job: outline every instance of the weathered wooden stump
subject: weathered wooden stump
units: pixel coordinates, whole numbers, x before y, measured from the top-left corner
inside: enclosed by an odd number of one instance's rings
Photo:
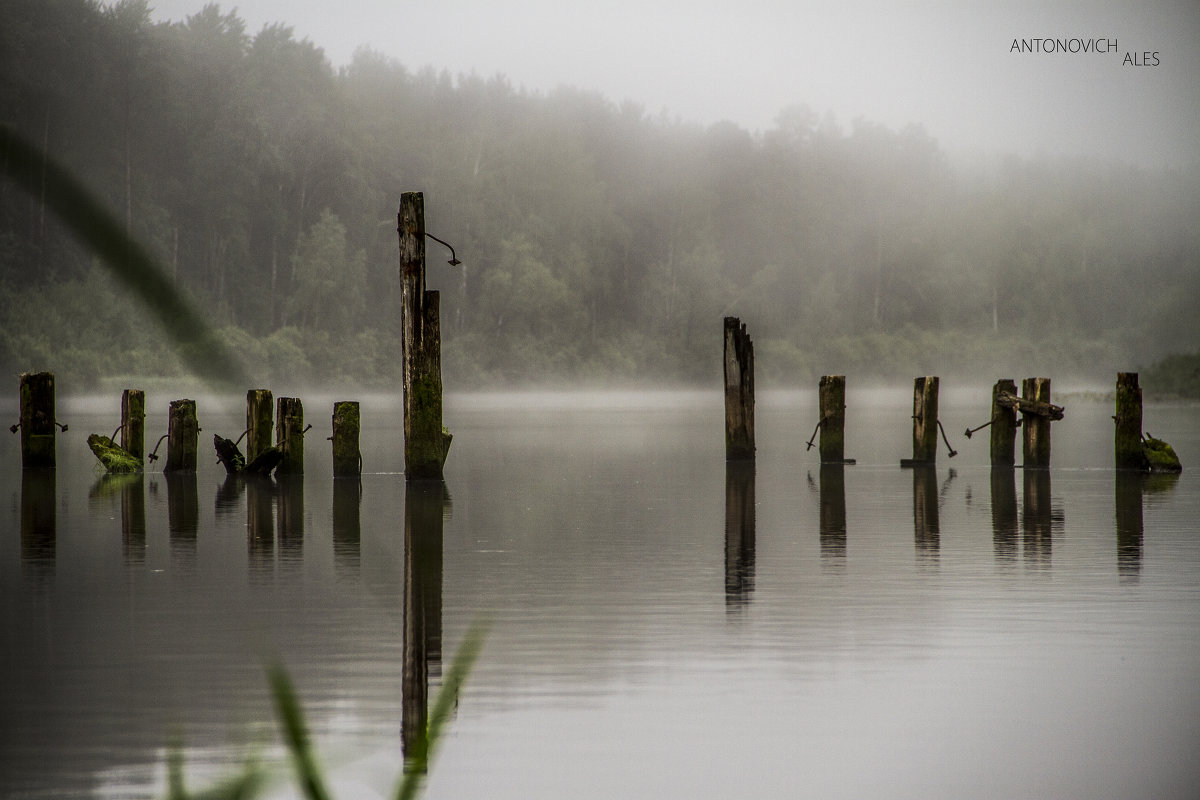
[[[143,390],[137,389],[124,389],[122,396],[121,413],[120,446],[136,460],[140,466],[144,468],[145,454],[145,394]]]
[[[332,431],[333,473],[335,477],[358,477],[361,473],[360,430],[360,404],[356,401],[339,401],[334,404],[332,419]]]
[[[197,468],[198,442],[199,429],[195,401],[188,399],[171,401],[169,407],[168,430],[168,445],[166,461],[163,468],[164,473],[179,472],[195,472]]]
[[[214,445],[219,461],[225,468],[229,476],[241,473],[246,465],[246,459],[234,441],[214,434]]]
[[[299,398],[279,397],[277,403],[276,428],[276,442],[283,453],[276,469],[276,475],[302,475],[304,471],[304,436],[305,428],[302,402]]]
[[[53,372],[22,373],[19,378],[20,404],[20,424],[22,463],[24,469],[54,469],[56,465],[55,398],[55,378]]]
[[[1015,408],[1006,405],[998,399],[1005,394],[1015,396],[1016,392],[1015,380],[1010,379],[999,379],[993,387],[990,428],[990,459],[993,467],[1010,467],[1015,465],[1015,443],[1017,424],[1017,416]]]
[[[273,446],[273,395],[269,389],[252,389],[247,392],[247,418],[246,461],[251,462],[262,453]]]
[[[725,436],[727,460],[747,460],[755,458],[754,409],[754,367],[753,344],[747,332],[746,326],[736,317],[724,317]]]
[[[1139,383],[1138,373],[1118,373],[1116,383],[1114,444],[1115,468],[1122,469],[1145,470],[1147,466],[1142,443],[1142,393]]]
[[[911,459],[902,459],[901,465],[915,467],[934,464],[936,460],[938,425],[938,403],[939,379],[936,375],[914,378],[914,394],[912,419],[913,427],[913,454]]]
[[[425,290],[425,233],[423,193],[407,192],[402,195],[398,216],[398,224],[402,297],[402,337],[405,468],[406,480],[442,479],[445,460],[452,437],[442,426],[442,381],[440,365],[440,341],[439,292]]]
[[[819,442],[820,461],[824,464],[844,463],[845,391],[845,375],[827,375],[820,378],[819,388],[820,437]]]
[[[1023,435],[1023,467],[1028,468],[1046,468],[1050,467],[1051,447],[1050,429],[1051,423],[1051,415],[1038,413],[1036,406],[1028,406],[1023,402],[1021,406]],[[1049,407],[1051,396],[1051,382],[1049,378],[1027,378],[1022,381],[1022,401],[1028,401],[1034,404],[1044,404]]]

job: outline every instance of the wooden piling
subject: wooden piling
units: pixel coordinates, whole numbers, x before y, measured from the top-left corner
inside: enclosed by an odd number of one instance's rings
[[[819,388],[820,437],[819,442],[820,461],[824,464],[844,463],[845,389],[845,375],[827,375],[820,378]]]
[[[1116,385],[1115,414],[1114,418],[1115,426],[1114,440],[1116,469],[1146,470],[1146,460],[1143,452],[1142,433],[1142,392],[1139,385],[1139,373],[1118,373]]]
[[[276,426],[276,439],[282,451],[282,457],[276,469],[276,475],[302,475],[304,471],[304,419],[302,402],[299,398],[279,397],[277,403]]]
[[[938,407],[939,379],[936,375],[914,378],[913,425],[913,448],[912,465],[934,464],[936,460],[938,423]]]
[[[406,480],[442,479],[445,460],[452,436],[442,427],[442,381],[440,365],[440,343],[439,292],[425,290],[425,238],[423,193],[407,192],[402,195],[398,216],[398,224],[402,297],[402,339],[405,464]]]
[[[1003,395],[1016,396],[1015,380],[1010,379],[999,379],[993,388],[991,416],[990,449],[991,463],[993,467],[1010,467],[1015,465],[1015,443],[1017,424],[1016,409],[1010,405],[1006,405],[998,399]]]
[[[122,394],[121,417],[121,447],[135,459],[144,468],[145,456],[145,438],[144,434],[145,418],[145,394],[143,390],[137,389],[125,389]]]
[[[361,473],[360,432],[360,404],[356,401],[340,401],[334,403],[332,419],[332,431],[333,473],[335,477],[358,477]]]
[[[20,400],[20,424],[22,463],[24,469],[54,469],[56,464],[55,399],[55,378],[53,372],[22,373],[19,378]]]
[[[1051,444],[1050,433],[1051,417],[1030,411],[1022,411],[1023,445],[1023,468],[1046,468],[1050,467]],[[1022,399],[1038,403],[1050,404],[1051,394],[1051,382],[1049,378],[1027,378],[1022,381]]]
[[[251,462],[262,453],[273,446],[273,395],[269,389],[252,389],[247,392],[247,429],[245,453],[247,463]]]
[[[169,408],[167,457],[163,469],[164,473],[179,472],[195,472],[197,467],[198,439],[199,429],[195,401],[188,399],[171,401]]]
[[[753,344],[747,332],[746,326],[736,317],[724,317],[725,428],[726,450],[727,460],[748,460],[755,458],[754,415],[754,373]]]

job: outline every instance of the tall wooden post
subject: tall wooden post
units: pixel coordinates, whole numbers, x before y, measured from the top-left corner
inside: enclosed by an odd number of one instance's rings
[[[356,401],[339,401],[334,404],[332,419],[332,431],[333,471],[334,477],[356,477],[361,474],[360,431],[360,404]]]
[[[747,332],[746,326],[736,317],[724,317],[725,428],[726,452],[727,460],[746,460],[755,458],[754,415],[754,371],[753,344]]]
[[[1051,445],[1050,432],[1051,420],[1049,416],[1028,412],[1022,412],[1023,442],[1023,467],[1028,468],[1048,468],[1050,464]],[[1022,399],[1049,404],[1051,399],[1050,378],[1026,378],[1022,384]]]
[[[1015,407],[1003,404],[998,400],[1002,392],[1016,397],[1016,388],[1015,381],[1011,379],[999,379],[993,388],[991,415],[990,453],[992,467],[1010,467],[1015,465],[1015,444],[1017,416]]]
[[[819,444],[820,462],[825,463],[844,463],[845,387],[845,375],[833,375],[820,377],[819,389],[820,435]]]
[[[286,474],[299,475],[304,474],[304,419],[302,402],[299,398],[279,397],[277,403],[276,428],[276,439],[282,451],[282,457],[276,471],[276,475]]]
[[[169,407],[167,455],[163,470],[165,473],[176,472],[195,472],[197,467],[198,437],[199,429],[196,410],[196,401],[188,399],[171,401]]]
[[[932,464],[936,461],[937,439],[939,377],[935,376],[914,378],[913,429],[913,455],[912,460],[914,464]]]
[[[1146,460],[1143,453],[1142,434],[1142,392],[1139,385],[1139,373],[1118,373],[1116,385],[1115,442],[1115,468],[1120,469],[1131,469],[1142,470],[1146,468]]]
[[[143,390],[135,389],[125,389],[122,395],[121,418],[121,447],[138,461],[139,465],[144,465],[145,455],[144,421],[145,417],[145,395]]]
[[[273,395],[269,389],[252,389],[247,392],[247,416],[246,463],[252,462],[259,454],[273,446],[272,436],[273,432]]]
[[[402,195],[398,216],[402,302],[402,337],[405,467],[406,480],[423,479],[441,480],[451,436],[442,431],[442,381],[440,365],[440,343],[439,292],[425,290],[425,237],[423,193],[407,192]]]
[[[19,378],[20,400],[20,423],[22,464],[24,469],[54,469],[56,465],[55,430],[55,380],[53,372],[22,373]]]

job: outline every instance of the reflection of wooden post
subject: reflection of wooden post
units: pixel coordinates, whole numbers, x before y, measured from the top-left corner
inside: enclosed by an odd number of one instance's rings
[[[304,479],[302,474],[292,474],[277,475],[277,539],[282,552],[293,560],[297,560],[302,554],[304,535]]]
[[[754,417],[754,373],[753,344],[744,325],[735,317],[724,317],[725,432],[727,460],[746,460],[755,458]]]
[[[1017,554],[1017,540],[1018,522],[1015,480],[1015,471],[1010,467],[993,466],[991,473],[991,506],[994,552],[996,560],[1002,562],[1015,562]]]
[[[441,479],[451,436],[442,432],[442,381],[440,363],[440,343],[439,292],[425,290],[425,237],[423,195],[419,192],[407,192],[402,195],[398,218],[402,296],[402,338],[405,463],[405,479]]]
[[[1144,526],[1143,521],[1143,475],[1118,470],[1115,475],[1115,509],[1117,544],[1117,555],[1118,575],[1125,579],[1136,578],[1140,573],[1143,551]]]
[[[1031,412],[1022,412],[1023,442],[1023,467],[1028,468],[1048,468],[1050,464],[1051,445],[1050,434],[1051,418],[1047,416]],[[1050,378],[1026,378],[1022,384],[1022,398],[1035,402],[1049,404],[1051,399]]]
[[[145,401],[144,391],[136,389],[125,389],[122,395],[121,418],[121,447],[136,459],[139,465],[144,465],[145,451],[144,437]]]
[[[754,587],[756,542],[755,519],[755,467],[753,462],[739,461],[727,463],[726,470],[725,578],[726,608],[746,603]]]
[[[164,474],[167,487],[168,525],[172,566],[190,569],[194,568],[197,549],[197,534],[199,526],[199,502],[195,470],[186,470],[180,469]]]
[[[846,523],[845,467],[839,463],[821,464],[820,471],[819,496],[819,530],[821,554],[823,558],[845,559],[846,553],[847,536]]]
[[[274,566],[275,534],[271,500],[272,496],[272,485],[269,478],[254,474],[244,475],[246,494],[248,564],[252,575],[263,577],[272,571]]]
[[[914,378],[913,427],[913,455],[912,460],[914,464],[932,464],[936,461],[939,377],[934,376]]]
[[[834,375],[821,377],[819,384],[820,435],[819,444],[820,462],[825,463],[844,463],[845,387],[845,375]]]
[[[332,418],[332,432],[333,472],[334,477],[357,477],[361,472],[361,457],[359,444],[360,436],[360,404],[356,401],[341,401],[335,403]]]
[[[1024,559],[1027,564],[1043,568],[1050,566],[1051,554],[1053,517],[1051,503],[1051,483],[1049,470],[1034,469],[1023,472],[1024,486],[1022,519],[1024,546]],[[1028,416],[1023,424],[1027,425],[1029,420]]]
[[[332,512],[332,533],[335,565],[357,571],[360,557],[361,523],[360,519],[361,499],[361,486],[360,481],[334,480],[333,485]]]
[[[28,566],[32,573],[53,574],[56,556],[56,476],[55,471],[23,471],[21,479],[21,505],[20,509],[21,543],[20,551],[23,566]]]
[[[122,526],[122,539],[125,564],[130,565],[144,563],[146,547],[146,521],[144,476],[140,474],[113,476],[113,480],[120,481]]]
[[[22,464],[24,469],[55,469],[55,379],[53,373],[22,373],[19,378],[20,396],[20,423]]]
[[[163,469],[164,473],[177,472],[195,472],[197,467],[198,435],[199,430],[195,400],[183,399],[170,402],[169,409],[167,457]]]
[[[443,509],[446,497],[444,483],[433,481],[407,484],[405,495],[404,520],[404,585],[402,660],[402,749],[406,760],[419,756],[427,746],[428,697],[430,671],[440,669],[441,635],[441,599],[443,528]]]
[[[935,564],[940,554],[940,533],[938,499],[938,489],[936,481],[936,467],[931,464],[913,466],[913,511],[915,544],[918,555]]]
[[[302,475],[304,471],[304,423],[303,406],[300,398],[280,397],[277,402],[276,431],[276,441],[282,449],[282,457],[277,468],[276,474]]]
[[[1017,417],[1015,407],[1005,405],[999,402],[1001,392],[1016,396],[1016,384],[1012,379],[1000,379],[993,388],[991,416],[990,449],[991,463],[993,467],[1010,467],[1015,465],[1015,442]]]
[[[1116,386],[1115,443],[1115,468],[1120,469],[1130,469],[1143,470],[1146,466],[1146,460],[1143,453],[1142,434],[1142,392],[1139,385],[1139,373],[1118,373]]]
[[[272,436],[273,432],[273,395],[269,389],[254,389],[247,392],[247,414],[246,463],[250,463],[264,451],[273,446]]]

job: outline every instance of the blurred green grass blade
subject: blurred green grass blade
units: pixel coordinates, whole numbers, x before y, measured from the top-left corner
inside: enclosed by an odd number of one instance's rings
[[[461,687],[465,682],[481,650],[487,633],[488,622],[477,620],[467,631],[444,675],[443,682],[429,714],[426,733],[423,741],[405,768],[403,778],[397,789],[396,800],[410,800],[415,797],[422,779],[427,771],[437,744],[456,704]]]
[[[176,345],[179,356],[192,372],[210,383],[222,386],[241,386],[247,383],[240,365],[201,316],[175,287],[144,247],[126,232],[117,218],[78,180],[66,169],[7,125],[0,125],[0,170],[33,198],[44,197],[45,203],[66,226],[109,267],[113,274],[149,308]]]
[[[311,800],[330,800],[330,796],[325,787],[313,754],[303,717],[303,712],[286,671],[280,665],[270,669],[270,680],[277,713],[284,730],[285,742],[290,750],[299,780],[305,796]]]

